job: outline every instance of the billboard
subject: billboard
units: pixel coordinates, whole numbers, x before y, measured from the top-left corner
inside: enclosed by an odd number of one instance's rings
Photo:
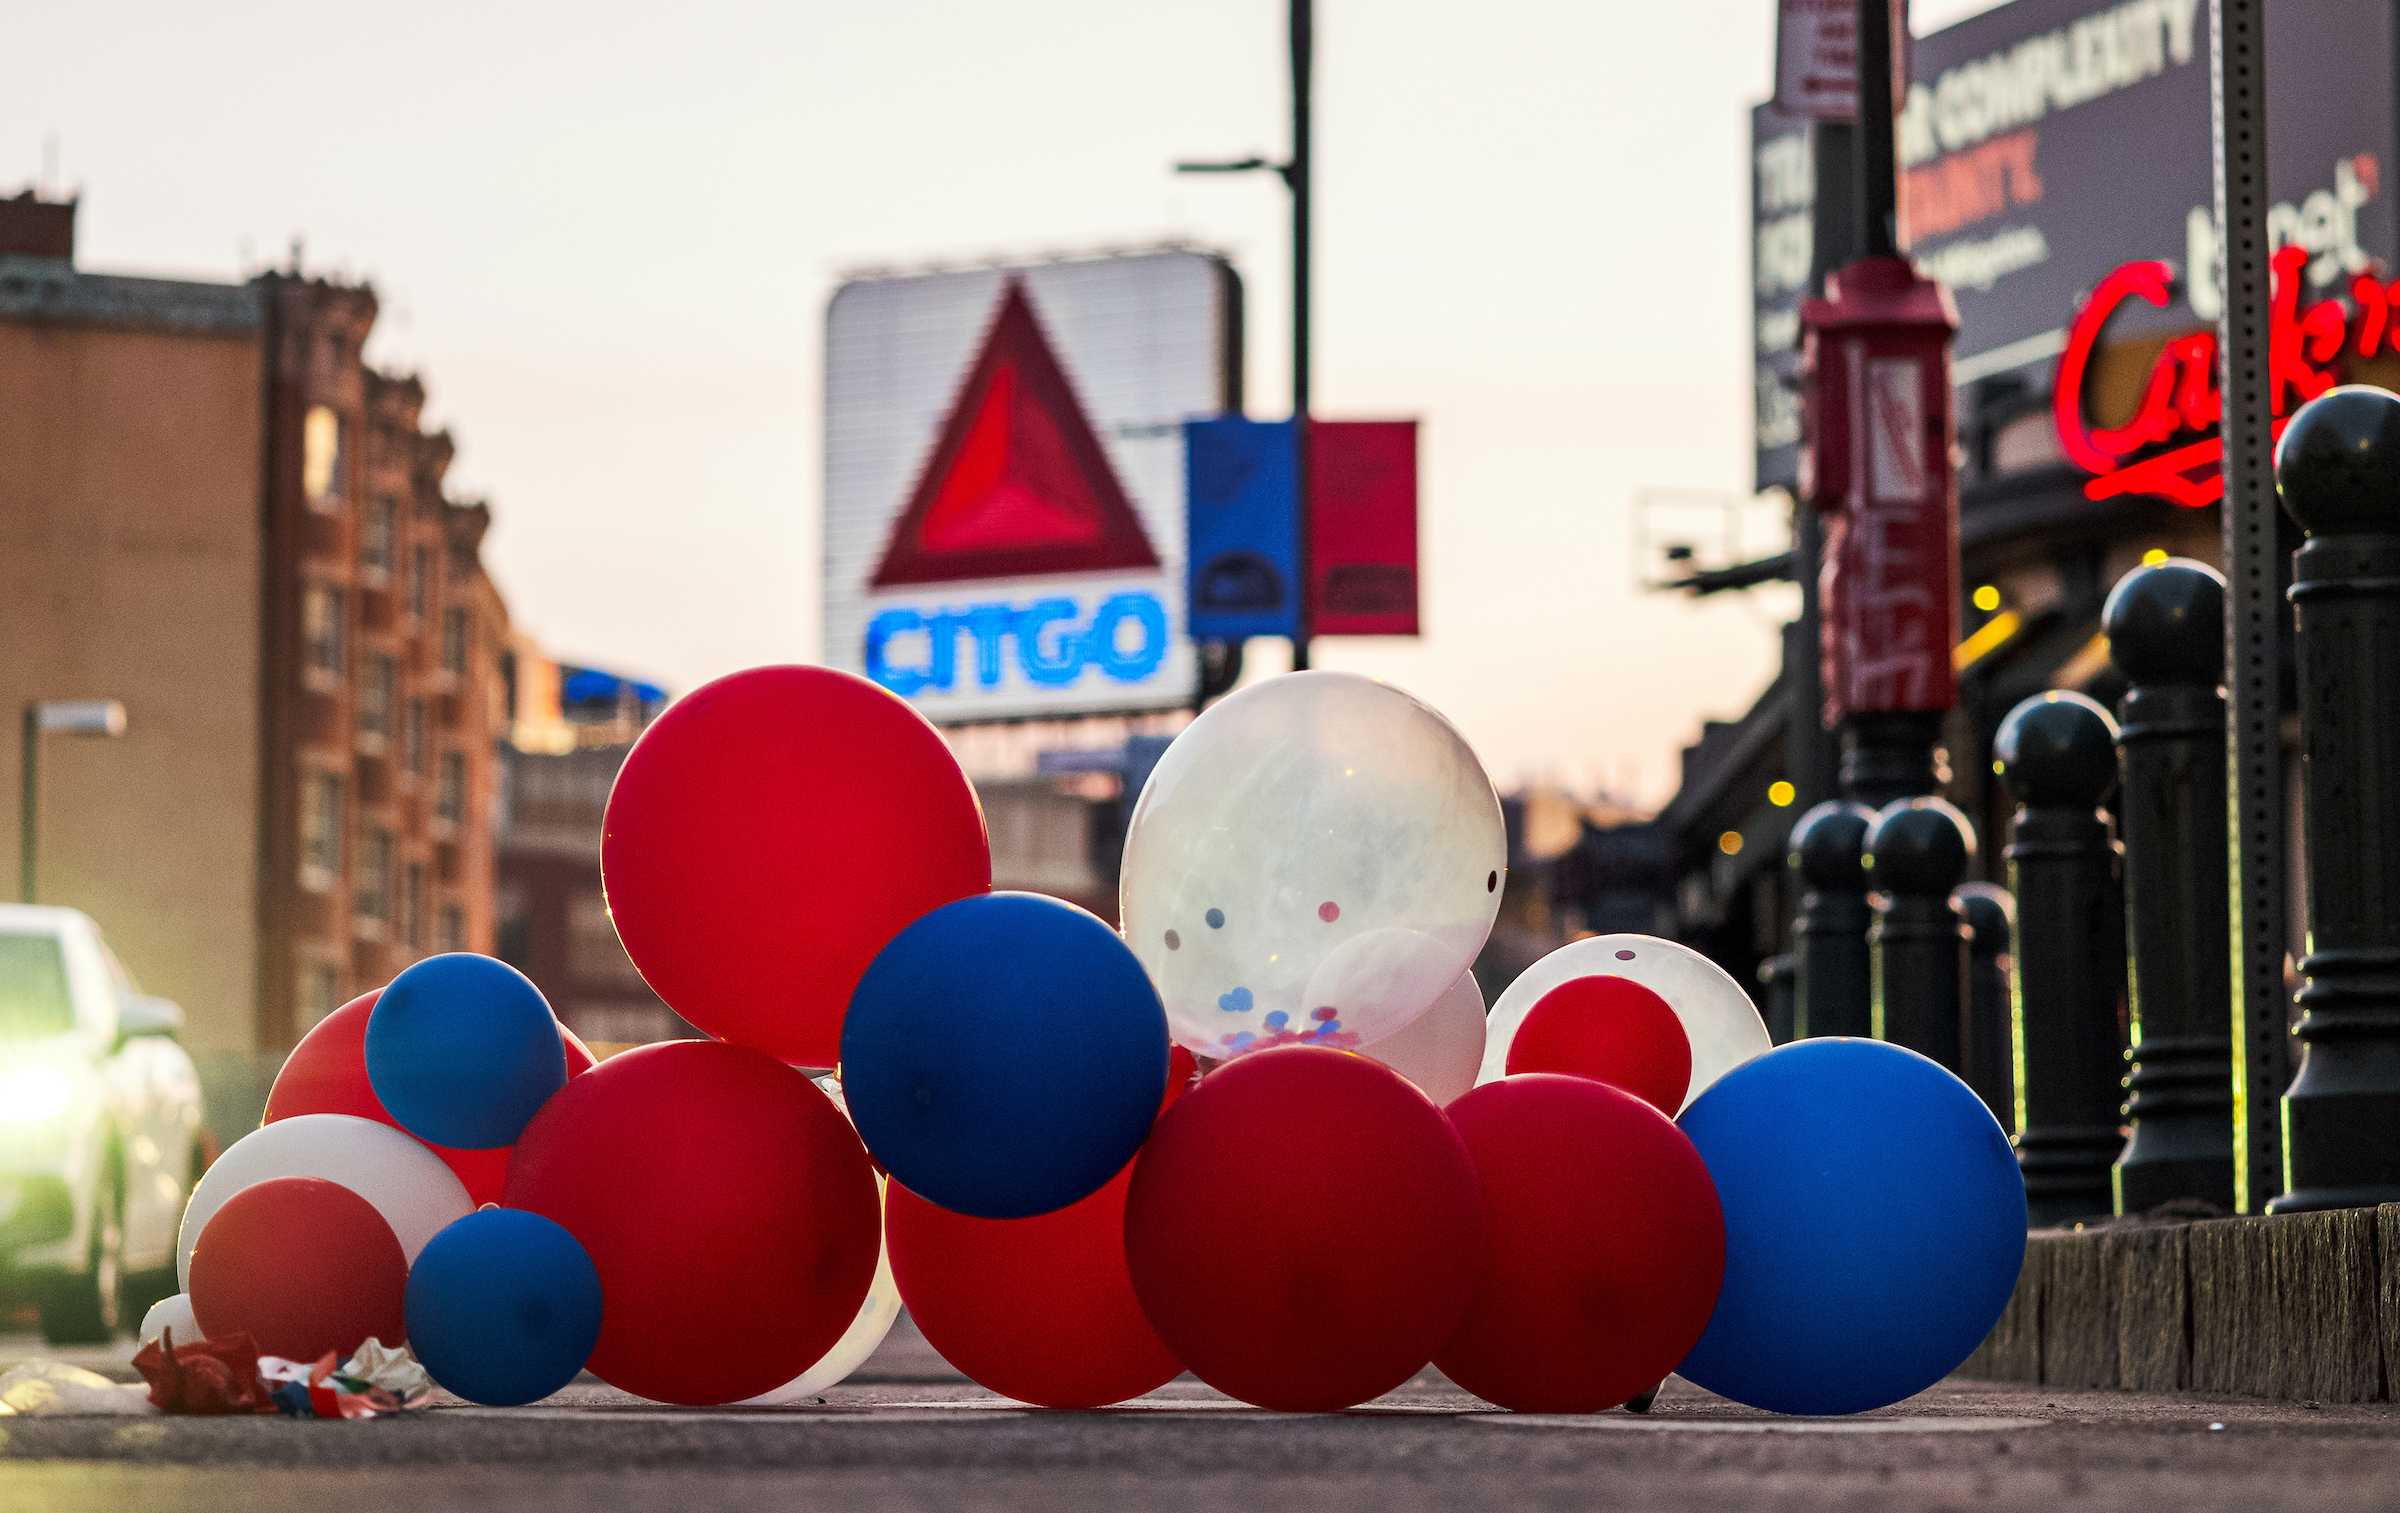
[[[1962,385],[1999,373],[2022,373],[2033,388],[2045,390],[2079,303],[2117,267],[2135,259],[2163,259],[2177,266],[2177,296],[2170,304],[2126,309],[2113,334],[2119,338],[2193,329],[2217,321],[2222,287],[2215,224],[2207,0],[2018,0],[1918,40],[1900,130],[1902,227],[1912,260],[1952,290],[1962,316],[1953,377]],[[2265,7],[2271,240],[2308,250],[2304,301],[2337,292],[2395,248],[2393,198],[2380,193],[2380,170],[2395,154],[2395,13],[2388,0],[2313,0]]]
[[[1185,623],[1184,419],[1233,408],[1237,281],[1222,258],[1173,249],[1024,266],[849,280],[828,305],[825,392],[824,659],[907,697],[935,721],[947,723],[1132,712],[1188,705],[1197,689],[1197,665]]]
[[[1898,128],[1902,237],[1920,271],[1951,289],[1961,315],[1952,379],[1971,394],[2050,396],[2063,365],[2092,390],[2087,428],[2120,434],[2150,384],[2152,353],[2218,320],[2223,285],[2215,223],[2207,0],[2017,0],[1916,40]],[[2331,296],[2356,307],[2361,274],[2392,275],[2400,222],[2379,181],[2400,150],[2400,30],[2387,0],[2311,0],[2266,8],[2272,245],[2296,250],[2295,319]],[[1753,213],[1758,487],[1792,484],[1799,421],[1790,382],[1815,196],[1805,120],[1762,105],[1753,111]],[[2215,497],[2191,467],[2142,471],[2116,463],[2108,490],[2159,493],[2193,504]],[[2135,297],[2113,299],[2097,359],[2065,364],[2079,311],[2128,279],[2141,286]],[[2117,273],[2136,262],[2165,265],[2164,279]],[[2184,427],[2158,447],[2195,446]],[[2069,460],[2094,471],[2069,434]]]
[[[1813,252],[1815,195],[1813,158],[1808,118],[1765,103],[1752,109],[1752,234],[1755,490],[1782,488],[1796,493],[1801,421],[1799,403],[1799,305],[1808,295]]]

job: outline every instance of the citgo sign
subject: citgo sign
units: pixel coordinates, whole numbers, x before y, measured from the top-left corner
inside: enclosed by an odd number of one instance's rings
[[[1229,329],[1239,301],[1229,268],[1214,256],[1174,251],[848,282],[828,311],[825,533],[825,660],[867,675],[944,723],[1129,712],[1188,704],[1198,677],[1185,619],[1184,419],[1232,407]]]

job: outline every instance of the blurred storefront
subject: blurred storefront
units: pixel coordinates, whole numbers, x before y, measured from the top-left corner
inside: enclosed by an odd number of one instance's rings
[[[2105,594],[2134,565],[2174,555],[2216,564],[2219,550],[2214,333],[2223,287],[2214,217],[2206,7],[2200,0],[2016,0],[1916,41],[1900,124],[1902,235],[1921,271],[1949,284],[1962,320],[1952,353],[1958,408],[1963,637],[1954,654],[1961,701],[1944,726],[1949,797],[1973,819],[1981,841],[1972,876],[2003,881],[2012,801],[1992,775],[1992,734],[2010,707],[2045,688],[2077,689],[2111,705],[2123,690],[2099,630]],[[2388,0],[2323,0],[2268,10],[2271,242],[2276,251],[2279,415],[2338,381],[2400,385],[2400,320],[2392,309],[2400,219],[2380,180],[2400,152],[2400,16]],[[1787,943],[1795,900],[1782,863],[1790,824],[1830,779],[1814,709],[1800,709],[1801,680],[1779,676],[1738,719],[1708,726],[1685,755],[1684,786],[1659,817],[1672,849],[1674,929],[1747,982]],[[1821,154],[1809,124],[1763,105],[1753,113],[1754,311],[1757,348],[1757,478],[1761,490],[1795,487],[1800,430],[1793,383],[1798,300],[1809,292],[1814,214],[1849,215],[1846,186],[1814,182]],[[1789,576],[1788,557],[1696,579],[1698,592]],[[1786,669],[1816,649],[1787,636]]]

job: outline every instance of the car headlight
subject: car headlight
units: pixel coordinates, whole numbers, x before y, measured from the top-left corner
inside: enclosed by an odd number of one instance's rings
[[[71,1102],[74,1090],[73,1079],[57,1066],[37,1064],[21,1066],[0,1074],[0,1123],[25,1123],[56,1118],[65,1112]]]

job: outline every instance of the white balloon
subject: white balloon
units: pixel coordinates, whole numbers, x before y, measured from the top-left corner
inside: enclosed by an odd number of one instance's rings
[[[1472,1089],[1485,1048],[1486,1008],[1479,985],[1471,972],[1463,974],[1428,1010],[1390,1036],[1363,1047],[1359,1053],[1380,1061],[1411,1080],[1437,1104],[1446,1105]]]
[[[1622,976],[1648,988],[1667,1004],[1682,1024],[1691,1052],[1691,1078],[1677,1113],[1727,1072],[1773,1046],[1755,1004],[1730,975],[1699,952],[1674,942],[1638,933],[1589,937],[1554,950],[1529,967],[1502,993],[1489,1016],[1485,1049],[1477,1086],[1504,1077],[1509,1048],[1525,1018],[1547,993],[1573,979],[1597,976]]]
[[[890,1266],[887,1243],[880,1256],[871,1286],[852,1325],[821,1359],[795,1380],[745,1401],[754,1404],[788,1403],[811,1396],[846,1379],[879,1348],[897,1319],[903,1305]]]
[[[172,1329],[178,1346],[202,1341],[204,1336],[197,1322],[188,1294],[179,1293],[154,1303],[142,1319],[137,1335],[137,1342],[145,1344],[160,1337],[165,1330]]]
[[[821,1359],[792,1381],[746,1401],[751,1404],[785,1404],[815,1394],[846,1379],[876,1351],[895,1323],[903,1305],[889,1264],[888,1239],[880,1246],[878,1265],[867,1294],[851,1326]],[[847,1100],[838,1077],[828,1074],[812,1078],[848,1119]],[[878,1173],[879,1214],[888,1200],[888,1180]]]
[[[476,1208],[457,1176],[426,1145],[398,1129],[367,1119],[337,1114],[311,1114],[270,1122],[230,1146],[204,1174],[186,1210],[178,1238],[177,1266],[180,1283],[188,1288],[192,1253],[209,1219],[235,1194],[260,1182],[283,1177],[313,1177],[338,1183],[365,1199],[389,1223],[409,1264],[435,1233]]]
[[[1432,1005],[1476,958],[1496,916],[1506,864],[1505,829],[1492,785],[1466,742],[1440,714],[1397,688],[1353,673],[1311,671],[1276,677],[1234,693],[1204,712],[1169,746],[1143,789],[1128,829],[1120,889],[1125,938],[1161,992],[1174,1039],[1195,1053],[1219,1059],[1261,1046],[1299,1042],[1355,1048],[1393,1033]]]

